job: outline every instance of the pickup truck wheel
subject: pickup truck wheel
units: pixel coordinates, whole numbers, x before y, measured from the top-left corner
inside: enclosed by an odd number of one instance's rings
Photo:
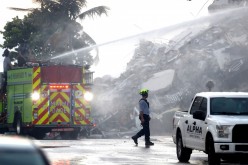
[[[180,131],[177,135],[176,148],[177,153],[177,157],[180,162],[188,162],[190,158],[192,151],[191,149],[184,147],[183,148],[183,143],[181,134]]]
[[[208,150],[208,161],[209,165],[219,165],[220,163],[220,157],[215,153],[214,142],[212,136],[209,136],[207,140],[208,140],[207,144]]]
[[[234,156],[230,155],[221,155],[220,158],[225,161],[231,162],[236,160],[238,159]]]

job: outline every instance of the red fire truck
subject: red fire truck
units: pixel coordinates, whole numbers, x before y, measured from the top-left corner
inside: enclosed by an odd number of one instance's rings
[[[91,88],[93,84],[93,72],[90,72],[86,67],[71,65],[41,65],[33,67],[18,68],[8,71],[7,76],[7,93],[3,94],[1,98],[0,113],[0,133],[14,131],[18,134],[32,136],[38,139],[41,139],[45,137],[46,133],[53,132],[59,132],[62,139],[76,139],[80,133],[84,133],[87,128],[92,126],[91,109],[90,102],[93,96],[91,92]]]

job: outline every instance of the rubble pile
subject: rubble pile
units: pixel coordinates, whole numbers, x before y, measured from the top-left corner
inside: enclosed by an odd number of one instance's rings
[[[140,88],[149,86],[150,90],[149,100],[152,113],[151,130],[153,134],[170,133],[172,126],[172,116],[176,110],[187,110],[192,98],[196,92],[210,91],[248,91],[248,57],[248,9],[242,8],[227,16],[229,19],[224,19],[213,25],[210,21],[208,25],[201,28],[186,28],[183,32],[176,36],[168,43],[157,43],[152,41],[142,40],[136,49],[132,59],[127,65],[126,70],[120,77],[115,79],[108,76],[95,79],[95,84],[94,91],[96,96],[94,102],[93,110],[100,126],[100,130],[107,131],[126,132],[139,129],[139,122],[137,118],[138,113],[137,106],[140,97],[138,93]]]

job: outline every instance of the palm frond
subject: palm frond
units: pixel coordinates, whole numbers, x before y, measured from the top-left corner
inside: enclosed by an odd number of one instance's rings
[[[52,0],[32,0],[33,4],[34,3],[40,4],[40,7],[43,8],[46,6],[44,5],[48,5],[53,2],[53,3],[56,1]]]
[[[36,9],[37,8],[21,8],[11,7],[7,7],[11,10],[19,11],[28,12],[26,11],[30,12]]]
[[[48,3],[52,0],[32,0],[33,3],[37,3],[41,4],[46,3]]]
[[[101,16],[103,14],[107,15],[107,13],[109,9],[107,6],[97,6],[99,7],[95,7],[90,9],[86,11],[81,14],[80,14],[77,16],[81,19],[83,19],[87,16],[89,16],[93,18],[95,15]]]

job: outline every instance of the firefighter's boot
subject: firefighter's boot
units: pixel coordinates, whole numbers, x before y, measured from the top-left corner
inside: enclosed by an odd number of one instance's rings
[[[135,144],[138,145],[138,136],[136,135],[134,136],[132,136],[132,138]]]
[[[144,144],[147,146],[153,146],[155,144],[153,142],[149,141]]]

